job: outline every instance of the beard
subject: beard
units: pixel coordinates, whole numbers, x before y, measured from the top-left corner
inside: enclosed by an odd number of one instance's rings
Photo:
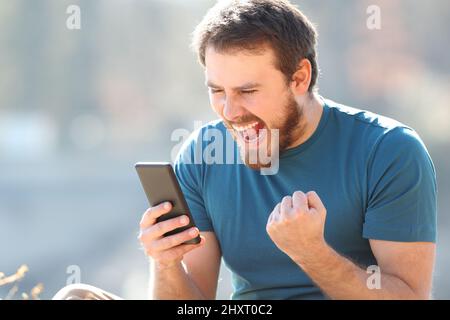
[[[232,124],[257,122],[265,124],[262,129],[257,129],[258,140],[255,147],[251,148],[242,136],[233,128],[231,123],[224,119],[224,123],[239,147],[240,156],[245,165],[255,170],[272,167],[272,162],[279,160],[273,158],[285,151],[298,139],[302,136],[305,130],[303,122],[303,106],[299,105],[291,92],[286,101],[280,108],[280,117],[270,124],[267,124],[259,118],[251,114],[241,118]],[[273,151],[278,149],[278,153]]]

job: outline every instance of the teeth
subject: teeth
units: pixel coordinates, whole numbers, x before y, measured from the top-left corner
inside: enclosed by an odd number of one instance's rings
[[[245,126],[237,126],[233,125],[233,127],[235,130],[240,132],[243,131],[250,129],[254,127],[258,124],[257,120],[256,122],[251,123]]]

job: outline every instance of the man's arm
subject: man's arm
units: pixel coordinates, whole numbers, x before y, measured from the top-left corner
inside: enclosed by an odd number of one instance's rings
[[[397,242],[374,240],[370,240],[371,247],[381,272],[381,289],[371,289],[366,285],[370,274],[333,250],[326,242],[324,238],[324,230],[326,215],[326,210],[321,200],[315,192],[304,193],[297,191],[291,196],[287,196],[275,207],[268,220],[266,228],[269,235],[280,250],[284,252],[304,270],[309,276],[330,298],[337,299],[426,299],[430,297],[432,273],[435,255],[435,244],[431,242]]]
[[[150,291],[152,299],[214,299],[217,285],[221,254],[217,240],[213,232],[206,232],[201,235],[201,242],[197,244],[183,244],[187,241],[197,237],[199,230],[195,227],[170,236],[163,236],[167,233],[188,224],[189,220],[187,216],[173,218],[157,223],[158,218],[171,211],[172,205],[167,202],[150,208],[144,213],[140,222],[140,233],[138,237],[151,263]]]
[[[159,268],[157,264],[152,261],[151,268],[151,290],[153,299],[186,299],[199,300],[206,299],[210,300],[215,299],[219,274],[221,254],[218,242],[213,232],[206,232],[201,234],[205,241],[204,245],[190,251],[184,255],[182,263],[177,263],[167,268]]]
[[[435,243],[417,242],[412,243],[370,240],[370,244],[381,272],[380,276],[381,288],[368,289],[367,280],[371,274],[362,269],[346,258],[341,256],[326,244],[316,251],[315,254],[305,259],[305,256],[298,264],[325,293],[332,299],[429,299],[431,295],[432,274],[435,256]]]

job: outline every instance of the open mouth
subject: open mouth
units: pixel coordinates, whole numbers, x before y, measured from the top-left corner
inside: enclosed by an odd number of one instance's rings
[[[260,141],[266,134],[266,127],[263,122],[255,121],[252,122],[245,125],[232,125],[233,128],[238,135],[244,143],[249,144],[254,144]]]

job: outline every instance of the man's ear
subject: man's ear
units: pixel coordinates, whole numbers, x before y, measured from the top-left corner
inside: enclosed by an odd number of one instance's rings
[[[291,89],[295,96],[300,96],[305,95],[308,91],[311,81],[312,70],[312,66],[309,60],[305,58],[300,61],[298,65],[297,71],[292,75]]]

